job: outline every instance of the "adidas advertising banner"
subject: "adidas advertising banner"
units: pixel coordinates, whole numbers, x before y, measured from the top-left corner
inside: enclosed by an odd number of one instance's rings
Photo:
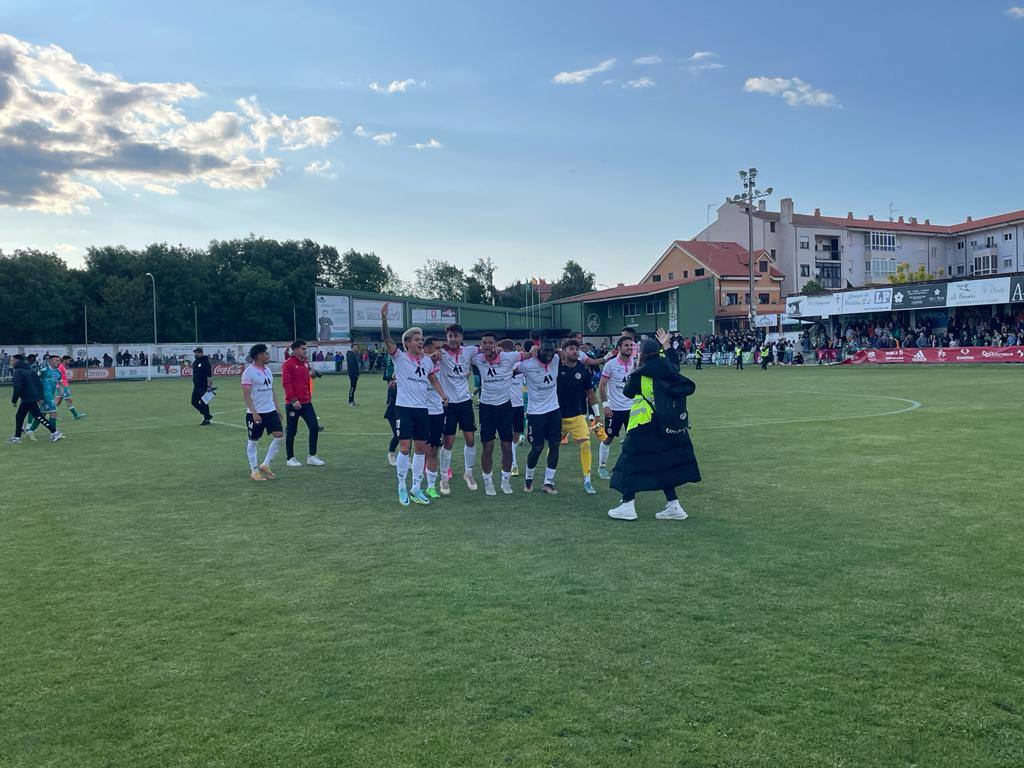
[[[984,347],[881,349],[861,350],[851,357],[844,360],[842,364],[951,364],[974,363],[1024,363],[1024,345],[1010,347]]]
[[[893,287],[891,307],[892,310],[906,310],[910,309],[942,307],[946,306],[947,284],[929,284],[911,285],[905,284]]]

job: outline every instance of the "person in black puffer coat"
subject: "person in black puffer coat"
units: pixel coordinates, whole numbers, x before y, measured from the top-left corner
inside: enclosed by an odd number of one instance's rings
[[[657,519],[683,520],[687,515],[679,503],[676,488],[682,484],[699,482],[701,477],[688,429],[668,436],[659,425],[654,406],[656,401],[667,397],[685,403],[685,398],[695,393],[695,383],[679,373],[666,359],[658,342],[648,338],[642,343],[639,365],[629,377],[624,388],[624,395],[634,398],[626,438],[612,474],[611,487],[622,493],[622,503],[608,512],[611,518],[626,520],[636,520],[635,497],[638,492],[662,490],[668,502],[665,509],[655,515]]]

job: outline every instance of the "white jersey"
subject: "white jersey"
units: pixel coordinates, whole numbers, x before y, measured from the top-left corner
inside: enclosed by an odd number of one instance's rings
[[[509,395],[511,404],[515,408],[521,408],[524,404],[524,395],[523,391],[524,381],[524,376],[517,366],[513,371],[512,377],[510,383]]]
[[[521,352],[500,352],[493,361],[488,361],[486,357],[481,353],[476,354],[472,359],[473,364],[479,368],[481,381],[480,403],[488,405],[502,405],[510,401],[509,391],[514,366],[524,358]]]
[[[273,371],[268,367],[262,367],[255,364],[251,364],[245,368],[241,378],[242,387],[249,387],[254,409],[258,415],[276,411],[273,390]]]
[[[635,366],[632,358],[623,364],[620,358],[617,356],[605,364],[602,374],[602,378],[606,383],[606,390],[608,406],[612,411],[629,411],[632,406],[632,398],[625,397],[623,390],[627,379]]]
[[[457,354],[447,349],[442,349],[440,364],[441,373],[440,377],[442,385],[450,403],[460,403],[470,400],[471,396],[468,384],[468,377],[471,372],[472,358],[479,353],[479,348],[475,346],[462,346]]]
[[[557,354],[547,366],[535,358],[529,358],[520,363],[518,368],[523,374],[526,382],[528,399],[527,408],[527,415],[536,415],[545,414],[558,409],[557,382],[560,360]]]
[[[443,402],[440,395],[432,385],[428,385],[426,394],[428,415],[444,415],[444,410]],[[433,360],[428,361],[434,365],[432,371],[436,377],[439,375],[441,369],[437,363],[433,363]]]
[[[429,374],[433,371],[434,363],[428,356],[412,357],[403,350],[396,348],[392,358],[394,364],[397,387],[396,405],[401,407],[418,408],[428,408],[428,389],[432,388],[428,378]]]

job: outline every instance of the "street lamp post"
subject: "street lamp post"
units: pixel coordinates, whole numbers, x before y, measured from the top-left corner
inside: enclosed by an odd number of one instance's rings
[[[748,249],[749,289],[748,300],[749,308],[748,319],[750,330],[754,331],[756,320],[755,290],[753,240],[753,208],[756,200],[767,197],[773,193],[773,188],[769,187],[763,191],[756,189],[757,168],[752,167],[746,170],[739,171],[743,192],[732,197],[730,202],[746,204],[748,217]]]
[[[144,274],[151,278],[153,293],[153,346],[150,352],[147,368],[147,380],[151,380],[152,358],[157,342],[157,315],[156,292],[155,278],[152,273],[148,272]]]
[[[195,342],[198,346],[199,339],[198,330],[198,316],[197,303],[193,301],[194,315],[194,328]]]

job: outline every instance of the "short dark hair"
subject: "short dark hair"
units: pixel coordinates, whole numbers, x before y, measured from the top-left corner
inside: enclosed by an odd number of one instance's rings
[[[193,353],[203,353],[203,349],[204,348],[196,346],[198,347],[194,348]]]
[[[578,348],[579,346],[578,342],[573,338],[566,338],[562,343],[561,348],[564,350],[570,347],[574,347]]]
[[[267,345],[263,343],[257,343],[251,347],[249,353],[249,357],[254,360],[256,356],[260,354],[268,351]]]
[[[464,330],[462,326],[458,323],[451,323],[446,326],[445,330],[446,334],[452,332],[464,334]]]
[[[497,340],[497,333],[493,331],[484,331],[481,335],[481,339],[489,336]]]
[[[620,332],[623,335],[628,335],[635,339],[637,334],[635,330],[629,326],[624,326]]]
[[[633,337],[627,334],[620,336],[616,343],[616,347],[620,347],[624,341],[628,340],[630,341],[634,341]]]
[[[514,347],[514,342],[510,339],[504,339],[499,342],[499,346],[506,351],[513,351]]]
[[[535,341],[539,341],[543,340],[545,336],[543,330],[535,329],[530,332],[530,339]]]
[[[532,339],[527,339],[523,344],[524,350],[528,352],[532,350],[534,343]]]
[[[72,357],[69,355],[65,355],[60,359],[65,360],[72,360]]]
[[[290,348],[293,350],[298,348],[302,346],[307,346],[307,341],[300,339],[296,339],[291,343]]]
[[[26,357],[22,354],[20,353],[16,353],[12,355],[12,359],[15,360],[19,360],[24,361]]]
[[[425,347],[433,344],[438,343],[438,339],[433,336],[426,336],[422,341],[422,345]]]

